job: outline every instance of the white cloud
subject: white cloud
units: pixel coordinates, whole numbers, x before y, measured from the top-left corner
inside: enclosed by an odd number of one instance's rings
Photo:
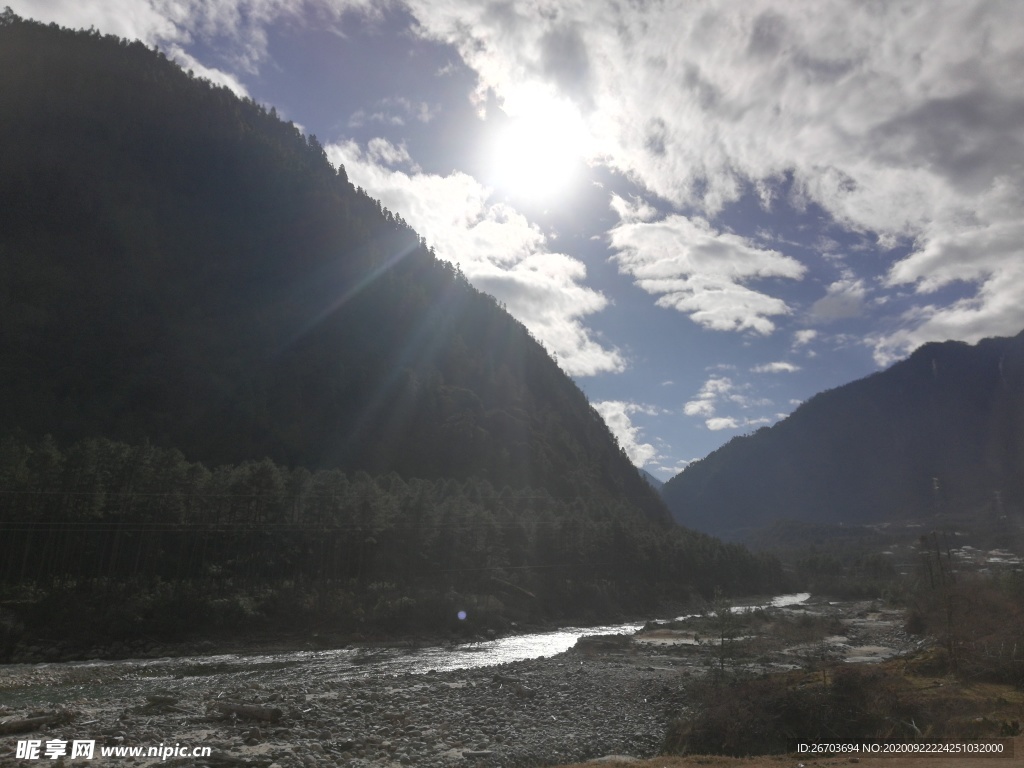
[[[698,399],[686,402],[683,409],[684,414],[688,416],[712,416],[715,412],[715,405],[713,400],[709,398],[707,399]]]
[[[776,251],[760,248],[746,238],[727,232],[718,232],[704,219],[672,215],[655,222],[643,220],[643,210],[616,197],[612,203],[623,221],[609,232],[620,270],[634,276],[637,285],[649,293],[658,295],[657,306],[674,308],[689,315],[694,322],[714,330],[751,330],[764,336],[776,327],[769,317],[790,314],[791,308],[783,301],[745,284],[756,279],[775,277],[800,279],[806,270],[799,262]]]
[[[772,423],[773,419],[765,417],[750,419],[744,419],[740,420],[732,417],[718,417],[708,419],[704,422],[708,430],[715,431],[719,431],[729,429],[738,429],[759,426],[763,426]]]
[[[80,0],[9,0],[4,4],[10,6],[14,12],[24,17],[72,28],[95,28],[104,33],[130,39],[138,39],[151,44],[160,41],[178,41],[187,39],[187,33],[178,26],[165,9],[156,3],[134,0],[108,0],[104,2],[84,2]]]
[[[731,379],[727,377],[711,377],[706,381],[701,390],[701,394],[709,393],[715,395],[722,395],[731,392],[735,387]]]
[[[718,431],[728,429],[738,429],[741,425],[735,418],[729,417],[716,417],[707,419],[705,423],[707,428],[712,431]]]
[[[1019,221],[1024,185],[1024,4],[983,0],[875,3],[822,0],[811,5],[783,0],[753,0],[749,2],[621,3],[611,0],[563,4],[539,14],[532,0],[486,3],[469,0],[409,0],[422,34],[455,45],[480,78],[480,95],[492,92],[514,112],[519,92],[542,86],[576,102],[586,116],[596,159],[625,173],[650,192],[683,207],[693,206],[711,217],[747,189],[754,189],[767,206],[776,206],[780,179],[792,179],[794,200],[817,204],[848,230],[868,234],[883,248],[912,243],[912,250],[893,264],[888,284],[915,286],[924,297],[917,310],[904,315],[900,328],[872,339],[880,359],[904,353],[927,339],[1014,333],[1024,326],[1023,240]],[[696,268],[674,283],[646,283],[646,288],[709,327],[770,331],[770,318],[786,310],[780,299]],[[974,295],[947,303],[926,299],[936,287],[952,280],[966,280]],[[817,308],[824,317],[856,310],[849,293],[828,295]]]
[[[268,56],[268,28],[284,19],[295,22],[324,20],[336,23],[344,14],[355,11],[371,17],[379,13],[379,3],[374,0],[8,0],[12,10],[25,17],[73,28],[95,28],[103,33],[140,41],[160,48],[186,69],[219,85],[225,85],[242,97],[248,94],[238,76],[238,72],[255,73]],[[228,62],[233,72],[203,64],[185,51],[185,46],[201,39],[217,49],[218,56]]]
[[[737,406],[744,410],[771,406],[774,402],[765,398],[755,398],[742,394],[742,391],[751,389],[750,384],[736,384],[730,377],[712,376],[705,382],[696,396],[691,400],[684,404],[683,411],[684,415],[694,417],[705,417],[705,426],[712,431],[719,431],[727,429],[734,429],[771,423],[772,419],[763,417],[749,418],[741,418],[715,415],[722,404]],[[764,367],[789,365],[785,363],[774,363]]]
[[[610,206],[624,223],[632,223],[642,221],[649,221],[657,217],[657,210],[651,205],[640,198],[626,199],[617,194],[611,193]]]
[[[673,477],[686,469],[691,464],[701,459],[703,457],[694,457],[689,459],[677,459],[674,464],[659,464],[653,468],[657,471],[669,474]]]
[[[640,443],[641,428],[633,425],[630,416],[635,413],[640,412],[650,415],[657,413],[656,409],[646,406],[634,403],[620,401],[604,401],[593,405],[603,418],[620,445],[635,466],[642,467],[656,457],[657,451],[650,443]]]
[[[779,361],[755,366],[751,370],[756,373],[792,373],[800,370],[799,366],[783,361]]]
[[[772,400],[768,398],[759,398],[749,397],[745,395],[737,394],[731,394],[728,398],[729,401],[740,406],[745,409],[768,406],[774,404]]]
[[[818,331],[811,329],[803,329],[795,332],[793,347],[796,348],[810,344],[818,335]]]
[[[625,370],[626,361],[618,351],[600,344],[582,322],[586,316],[604,309],[608,302],[603,294],[585,286],[586,272],[585,264],[567,255],[548,251],[546,237],[515,208],[490,201],[490,191],[470,176],[456,172],[446,176],[402,171],[381,163],[411,163],[408,153],[382,140],[372,140],[367,152],[352,141],[324,147],[332,163],[343,163],[350,179],[405,219],[434,246],[438,257],[457,263],[472,284],[500,300],[557,357],[561,367],[574,376]]]
[[[369,160],[379,165],[392,167],[405,166],[415,173],[420,172],[420,168],[412,159],[404,143],[397,146],[385,139],[377,137],[370,140],[367,144],[366,154]]]
[[[359,128],[371,122],[394,126],[404,125],[404,121],[399,116],[379,111],[371,113],[367,113],[364,109],[359,109],[351,115],[348,121],[349,128]]]
[[[712,416],[716,411],[717,404],[720,399],[729,397],[734,389],[734,384],[729,377],[716,377],[712,376],[706,381],[694,399],[684,404],[683,413],[688,416]]]
[[[893,332],[871,338],[879,365],[887,365],[924,343],[954,338],[974,343],[985,337],[1017,335],[1024,325],[1024,222],[1007,220],[968,228],[955,233],[943,223],[944,234],[934,238],[910,256],[894,265],[889,274],[889,285],[913,284],[923,303],[903,315],[903,327]],[[974,295],[943,305],[928,303],[928,295],[955,281],[975,282],[978,286]],[[1024,209],[1024,194],[1018,212]]]
[[[824,323],[861,316],[864,311],[864,302],[867,290],[863,280],[854,278],[852,274],[844,270],[845,276],[829,285],[824,296],[813,303],[809,313],[812,320]]]
[[[424,101],[415,102],[403,97],[396,97],[390,101],[402,109],[403,109],[408,116],[420,123],[428,123],[435,119],[440,112],[440,106],[436,104],[430,104]]]
[[[406,124],[409,119],[422,123],[430,123],[440,112],[440,105],[432,105],[422,101],[415,102],[403,97],[390,97],[381,100],[378,104],[379,109],[369,114],[363,109],[358,110],[351,115],[348,122],[349,127],[359,127],[371,122],[394,126],[401,126]]]
[[[903,355],[925,340],[1011,334],[1024,327],[1024,240],[1020,215],[1024,196],[1024,3],[983,0],[874,3],[822,0],[811,5],[780,0],[669,3],[569,2],[539,8],[534,0],[407,0],[418,35],[452,44],[479,77],[476,99],[481,106],[491,94],[512,115],[527,108],[538,91],[573,102],[586,124],[590,159],[625,173],[647,193],[710,218],[748,189],[775,210],[783,179],[793,182],[790,202],[818,204],[842,226],[887,248],[909,244],[910,252],[894,261],[885,287],[911,286],[918,304],[901,317],[897,328],[870,338],[880,363]],[[388,3],[377,0],[8,0],[17,14],[77,27],[89,27],[158,45],[200,74],[244,92],[238,73],[254,72],[268,57],[268,29],[273,22],[337,24],[347,11],[376,14]],[[644,279],[643,288],[706,327],[769,333],[790,307],[757,280],[767,275],[799,279],[796,262],[771,250],[774,269],[735,273],[666,257],[671,274]],[[617,229],[624,271],[643,270],[673,236],[719,245],[735,258],[752,244],[709,230],[697,216],[656,221],[648,203],[637,198]],[[198,40],[215,49],[232,72],[199,64],[184,49]],[[817,310],[824,316],[855,309],[848,294],[825,295]],[[961,280],[971,294],[966,298],[941,300],[936,288]],[[403,119],[431,119],[430,106],[395,113]],[[671,237],[657,228],[668,221]]]
[[[12,10],[22,16],[71,28],[94,28],[104,33],[128,39],[135,39],[162,48],[169,57],[187,70],[192,70],[195,75],[227,87],[239,96],[248,96],[248,91],[236,75],[221,69],[204,65],[184,50],[184,46],[193,40],[197,29],[212,29],[212,23],[220,14],[211,11],[209,21],[189,16],[190,9],[156,1],[122,0],[108,0],[104,2],[84,2],[80,0],[52,0],[42,1],[10,0]]]
[[[249,96],[248,91],[244,85],[236,76],[218,69],[206,66],[182,49],[180,45],[174,43],[167,46],[167,55],[184,69],[192,71],[195,76],[206,79],[217,85],[224,86],[243,99]]]

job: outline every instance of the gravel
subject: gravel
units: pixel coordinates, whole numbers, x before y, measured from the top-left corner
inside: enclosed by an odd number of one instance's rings
[[[575,762],[613,754],[647,758],[658,754],[670,718],[687,707],[686,687],[713,665],[710,648],[691,645],[671,647],[616,641],[604,646],[591,642],[556,656],[464,670],[351,677],[310,662],[233,664],[197,658],[96,664],[45,664],[0,666],[0,722],[63,708],[72,719],[28,735],[0,736],[0,765],[38,766],[41,761],[16,758],[17,739],[95,739],[97,760],[66,760],[63,765],[102,765],[101,746],[211,747],[211,757],[136,757],[106,758],[118,766],[259,766],[263,768],[317,768],[321,766],[534,766]],[[898,615],[865,610],[864,605],[843,606],[847,634],[830,640],[836,653],[856,647],[881,647],[878,659],[914,648],[916,641],[902,633]],[[754,672],[784,669],[802,656],[801,649],[784,649],[760,659]]]
[[[280,669],[267,674],[241,673],[185,677],[183,668],[167,677],[105,680],[65,675],[53,680],[54,699],[75,715],[70,724],[0,740],[0,765],[33,765],[15,758],[16,739],[96,739],[97,747],[118,745],[212,747],[212,758],[120,758],[117,765],[245,765],[286,768],[322,766],[527,766],[576,761],[612,753],[645,756],[658,754],[672,704],[677,700],[681,671],[667,664],[655,667],[645,658],[609,655],[596,658],[572,651],[553,657],[462,671],[348,679],[308,679],[301,668]],[[31,707],[0,708],[0,719],[28,716]],[[39,665],[31,690],[46,684],[47,671],[56,665]],[[241,716],[224,715],[235,703],[244,705]],[[19,692],[13,688],[0,692],[0,702]],[[104,675],[116,675],[116,665],[104,667]]]

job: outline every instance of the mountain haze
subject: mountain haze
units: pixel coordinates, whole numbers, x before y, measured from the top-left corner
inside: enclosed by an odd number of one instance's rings
[[[349,182],[343,168],[333,169],[319,143],[265,108],[194,77],[143,44],[24,21],[7,11],[0,19],[0,374],[0,429],[68,441],[99,436],[180,449],[189,459],[214,464],[267,457],[283,465],[396,473],[412,478],[484,478],[497,487],[538,487],[564,499],[609,494],[626,499],[651,519],[669,520],[664,505],[622,452],[599,415],[529,332],[431,251],[413,229]]]
[[[661,492],[678,522],[703,531],[734,538],[778,520],[855,524],[924,518],[940,514],[1020,513],[1024,506],[1024,333],[1012,338],[989,338],[973,346],[960,342],[929,343],[887,370],[812,397],[779,424],[733,440],[669,481]]]

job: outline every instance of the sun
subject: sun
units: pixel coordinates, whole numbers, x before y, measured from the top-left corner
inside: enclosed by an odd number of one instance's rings
[[[507,119],[495,133],[489,151],[490,174],[495,187],[511,197],[548,203],[564,195],[581,173],[587,150],[587,132],[578,111],[571,105],[555,99],[546,98],[532,100],[514,116]]]

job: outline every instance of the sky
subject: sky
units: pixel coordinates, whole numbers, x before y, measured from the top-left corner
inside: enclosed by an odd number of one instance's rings
[[[781,420],[810,396],[885,368],[926,342],[1017,335],[1024,325],[1024,4],[1016,0],[886,2],[825,0],[499,0],[4,0],[20,16],[142,40],[191,70],[275,110],[321,142],[332,162],[344,164],[350,180],[408,221],[437,251],[529,328],[581,387],[636,464],[664,481],[731,439]]]

